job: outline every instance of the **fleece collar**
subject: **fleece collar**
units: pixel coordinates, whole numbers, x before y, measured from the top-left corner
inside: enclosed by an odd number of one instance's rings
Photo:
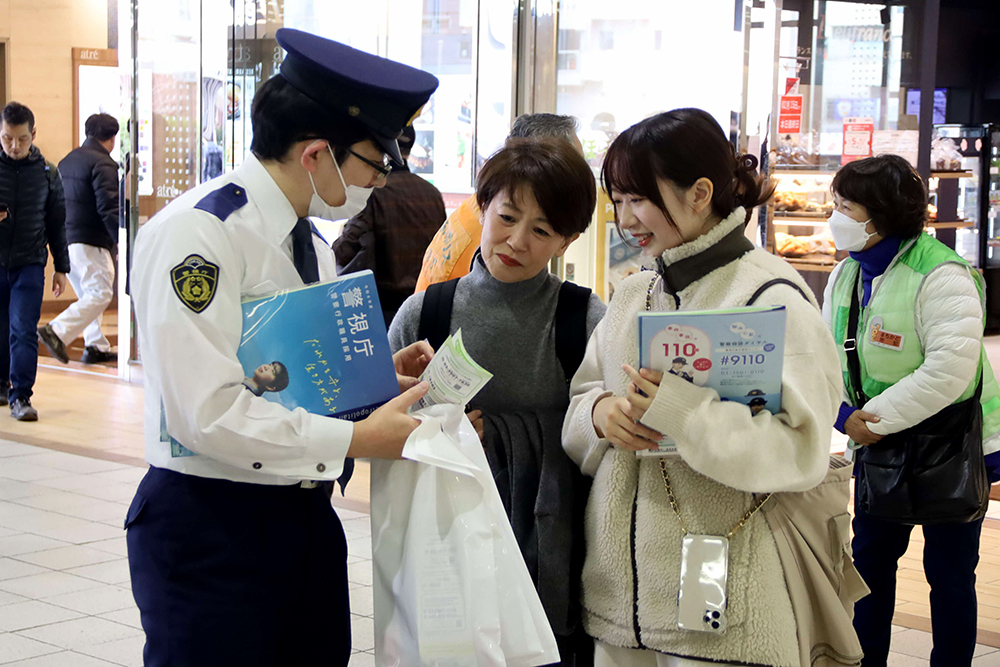
[[[664,291],[674,295],[714,271],[738,259],[755,248],[744,234],[746,212],[743,207],[738,207],[726,218],[705,234],[689,242],[667,250],[656,260],[656,269],[663,279]]]

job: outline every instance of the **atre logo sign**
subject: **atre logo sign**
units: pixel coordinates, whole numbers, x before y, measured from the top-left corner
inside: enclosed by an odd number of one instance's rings
[[[80,60],[100,60],[100,50],[83,50],[80,54]]]

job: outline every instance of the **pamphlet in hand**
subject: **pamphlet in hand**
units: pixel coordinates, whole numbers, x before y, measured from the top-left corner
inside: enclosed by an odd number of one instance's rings
[[[237,355],[245,375],[243,385],[246,390],[291,410],[300,407],[311,413],[355,421],[363,419],[380,406],[400,393],[373,274],[367,270],[346,275],[333,280],[242,301],[243,329]],[[161,440],[170,439],[173,457],[195,455],[166,434],[165,419],[161,417]]]
[[[438,404],[455,404],[466,406],[493,376],[473,360],[466,350],[462,341],[462,331],[459,329],[442,344],[419,379],[429,383],[429,389],[426,395],[411,407],[411,412]]]
[[[786,312],[783,306],[770,307],[746,307],[727,310],[638,314],[640,367],[672,374],[696,385],[715,389],[722,400],[744,403],[754,416],[765,410],[777,415],[781,408],[781,390]],[[638,456],[663,456],[676,454],[676,444],[666,435],[657,449],[637,452]]]

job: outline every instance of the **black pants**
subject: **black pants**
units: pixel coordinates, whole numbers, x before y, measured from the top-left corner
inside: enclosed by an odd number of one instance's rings
[[[975,647],[977,632],[977,603],[975,587],[975,569],[979,559],[979,545],[982,520],[958,525],[954,523],[923,526],[925,544],[923,556],[924,572],[931,588],[930,599],[933,634],[933,648],[930,661],[931,667],[960,667],[970,665]],[[864,652],[863,667],[885,667],[889,650],[892,618],[894,614],[897,562],[907,549],[912,526],[888,522],[873,518],[858,509],[853,521],[854,537],[852,544],[855,565],[872,592],[855,605],[854,625]]]
[[[351,643],[345,536],[340,522],[322,488],[279,487],[206,479],[151,467],[140,485],[126,517],[128,552],[133,592],[146,636],[144,663],[147,667],[190,667],[232,665],[243,667],[281,667],[296,665],[341,667],[348,665]]]

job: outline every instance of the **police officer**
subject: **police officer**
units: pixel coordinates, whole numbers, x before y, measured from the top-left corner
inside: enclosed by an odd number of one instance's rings
[[[146,635],[145,666],[347,665],[351,646],[345,534],[320,483],[338,479],[348,457],[399,458],[404,441],[418,423],[405,412],[427,389],[415,380],[433,354],[427,343],[411,346],[394,356],[402,394],[357,424],[286,409],[243,389],[244,374],[236,355],[241,333],[241,300],[336,276],[333,252],[310,228],[307,215],[339,220],[359,212],[372,188],[384,184],[390,158],[401,160],[395,139],[439,85],[431,74],[299,31],[281,29],[276,40],[288,52],[279,73],[260,87],[252,106],[252,154],[233,173],[206,183],[177,199],[144,226],[137,237],[132,284],[146,381],[145,406],[146,455],[150,465],[125,518],[132,586]]]

